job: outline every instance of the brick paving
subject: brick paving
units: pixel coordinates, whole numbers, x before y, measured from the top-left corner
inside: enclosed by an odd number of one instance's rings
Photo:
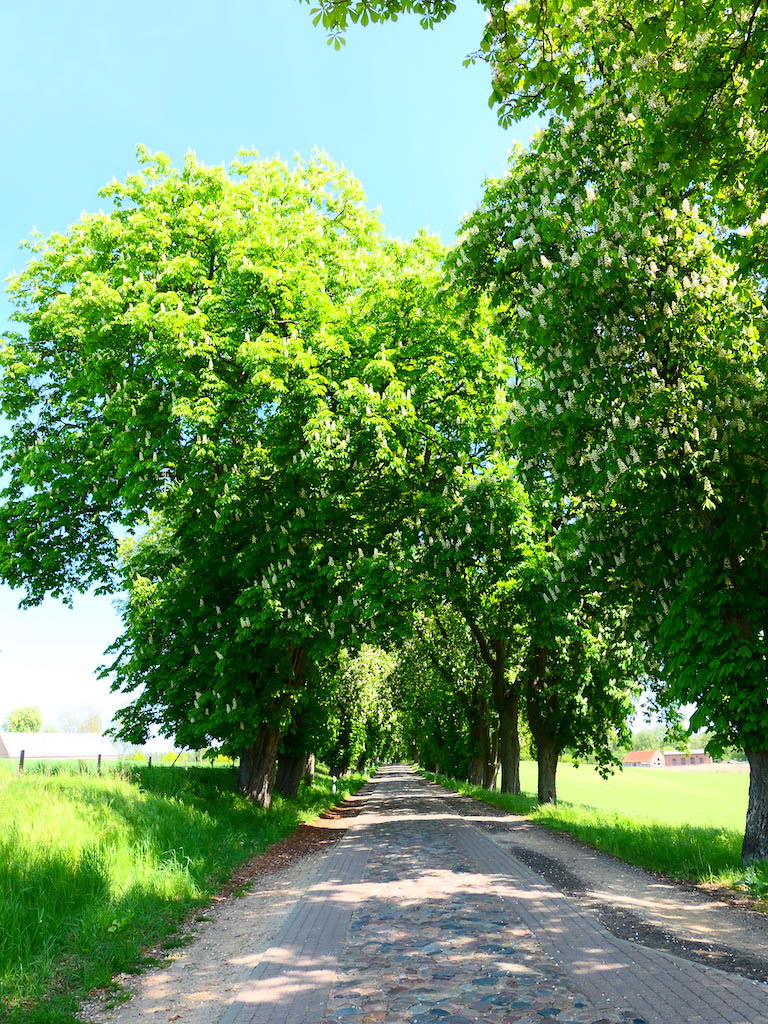
[[[385,768],[377,777],[365,807],[327,859],[322,874],[291,913],[277,939],[219,1024],[462,1024],[485,1021],[497,1024],[726,1024],[768,1024],[768,986],[616,938],[573,900],[554,889],[454,809],[449,792],[427,785],[408,768]]]

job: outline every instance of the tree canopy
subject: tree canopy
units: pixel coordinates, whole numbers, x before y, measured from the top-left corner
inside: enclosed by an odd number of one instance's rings
[[[10,712],[3,724],[3,727],[6,731],[23,733],[30,732],[40,732],[42,728],[42,714],[39,708],[34,706],[28,706],[15,709]]]
[[[709,727],[712,751],[737,742],[747,749],[752,771],[744,858],[768,857],[768,708],[766,704],[765,559],[766,266],[768,231],[768,98],[766,61],[768,14],[761,3],[647,5],[485,0],[486,28],[470,59],[485,59],[492,69],[491,99],[503,124],[539,112],[550,122],[528,151],[514,154],[506,179],[489,183],[481,209],[468,220],[453,266],[454,279],[493,297],[497,330],[526,355],[528,370],[517,387],[514,437],[530,483],[545,464],[557,495],[581,503],[574,525],[579,537],[565,571],[565,583],[586,569],[604,596],[627,604],[627,626],[646,647],[649,673],[663,681],[659,699],[697,704],[691,727]],[[450,3],[417,4],[386,0],[323,0],[314,10],[332,37],[357,22],[417,13],[426,28],[453,12]]]
[[[621,140],[637,129],[608,118],[585,135],[582,128],[555,119],[530,152],[515,156],[506,179],[489,185],[483,206],[468,222],[456,271],[492,293],[504,329],[523,345],[534,370],[517,391],[516,436],[534,472],[544,451],[558,492],[584,501],[576,559],[586,559],[592,576],[630,596],[635,626],[656,644],[663,662],[667,693],[672,700],[697,704],[692,726],[713,729],[712,749],[737,743],[758,752],[766,746],[764,617],[767,599],[764,522],[755,512],[767,502],[762,454],[765,416],[766,320],[759,282],[746,276],[722,253],[715,228],[699,207],[660,191],[640,170],[622,160]]]
[[[292,167],[246,155],[228,169],[204,167],[191,157],[177,170],[164,157],[141,153],[142,172],[104,190],[117,207],[109,214],[86,216],[66,233],[39,243],[28,267],[13,284],[17,321],[27,326],[4,346],[3,404],[13,424],[3,449],[8,478],[1,515],[6,527],[0,558],[6,578],[26,587],[28,604],[90,586],[124,589],[125,632],[114,647],[116,686],[137,697],[121,718],[122,737],[141,742],[155,723],[190,747],[214,743],[241,759],[241,786],[261,802],[269,802],[269,766],[308,686],[319,688],[346,644],[356,647],[375,629],[392,628],[393,594],[419,529],[413,527],[423,496],[453,489],[455,475],[486,454],[509,372],[498,340],[487,331],[487,302],[459,314],[456,298],[443,287],[440,245],[423,234],[410,243],[389,241],[364,203],[360,186],[321,155]]]
[[[487,61],[492,71],[491,102],[495,104],[504,125],[534,113],[554,113],[567,119],[589,109],[603,113],[612,106],[630,105],[626,115],[643,128],[643,159],[669,187],[684,188],[708,183],[714,197],[728,202],[736,222],[747,221],[750,212],[763,213],[767,178],[768,82],[765,54],[768,43],[768,14],[760,2],[712,3],[696,0],[692,3],[647,5],[639,1],[573,4],[562,0],[522,0],[513,4],[497,0],[481,0],[487,20],[480,40],[469,41],[470,58]],[[402,14],[418,16],[421,26],[429,29],[456,11],[454,0],[301,0],[312,4],[315,23],[323,25],[332,41],[342,38],[349,25],[396,19]]]

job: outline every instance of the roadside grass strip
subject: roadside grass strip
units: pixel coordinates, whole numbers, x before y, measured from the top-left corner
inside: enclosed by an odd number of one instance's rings
[[[303,784],[296,802],[275,797],[271,810],[258,809],[234,791],[234,770],[220,767],[117,767],[98,777],[73,772],[0,778],[0,1018],[6,1024],[70,1024],[81,999],[92,989],[108,986],[113,975],[149,965],[142,951],[155,944],[169,944],[188,911],[210,900],[238,865],[358,789],[366,779],[360,775],[339,780],[334,795],[330,776],[319,774],[311,787]]]
[[[689,820],[690,810],[681,799],[676,810],[677,822],[624,814],[619,810],[562,801],[555,805],[539,805],[533,795],[526,793],[516,796],[489,790],[435,773],[420,771],[424,777],[446,788],[522,816],[550,830],[568,833],[586,844],[636,866],[651,870],[673,879],[710,885],[744,889],[759,900],[768,897],[768,860],[745,871],[740,859],[742,829],[714,824],[697,824]],[[657,791],[656,798],[667,818],[675,812],[672,804]],[[654,786],[663,789],[664,781],[658,782],[648,775],[649,802],[654,799]],[[702,789],[707,785],[707,777],[703,773],[700,777]],[[723,817],[729,815],[731,807],[722,806]]]

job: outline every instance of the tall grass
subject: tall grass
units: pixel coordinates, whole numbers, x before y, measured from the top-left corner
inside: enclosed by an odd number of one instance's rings
[[[740,859],[742,833],[729,825],[695,824],[688,820],[690,811],[681,799],[677,809],[677,820],[655,820],[651,817],[629,816],[617,809],[599,808],[575,802],[560,802],[556,805],[540,805],[529,792],[516,796],[492,791],[441,775],[423,772],[427,778],[445,787],[513,813],[525,816],[545,828],[570,834],[588,845],[611,854],[627,862],[679,880],[727,886],[744,885],[758,896],[768,877],[768,863],[751,871],[752,881],[745,881],[745,872]],[[653,804],[653,790],[656,785],[662,794],[666,781],[655,779],[651,771],[645,771],[645,784],[650,789],[649,804]],[[674,813],[671,803],[657,794],[657,802],[669,819]],[[703,773],[698,776],[703,792],[711,775]],[[722,807],[724,817],[730,813],[730,808]]]
[[[13,1024],[64,1024],[73,1020],[80,997],[92,988],[107,985],[113,974],[139,965],[143,949],[168,937],[192,907],[208,900],[235,866],[362,785],[362,776],[341,780],[337,796],[332,795],[330,778],[320,775],[311,788],[303,785],[297,802],[276,798],[269,812],[255,807],[235,792],[233,770],[224,768],[130,767],[111,771],[101,777],[79,774],[74,770],[51,776],[39,774],[0,778],[0,1020]]]

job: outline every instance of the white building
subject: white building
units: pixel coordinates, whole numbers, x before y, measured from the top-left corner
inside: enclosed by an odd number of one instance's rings
[[[96,760],[100,754],[102,758],[117,758],[121,755],[111,740],[97,733],[54,733],[38,732],[32,733],[10,732],[0,732],[0,758],[8,758],[19,760],[22,750],[26,760],[35,759],[50,759],[57,760],[73,759]]]

